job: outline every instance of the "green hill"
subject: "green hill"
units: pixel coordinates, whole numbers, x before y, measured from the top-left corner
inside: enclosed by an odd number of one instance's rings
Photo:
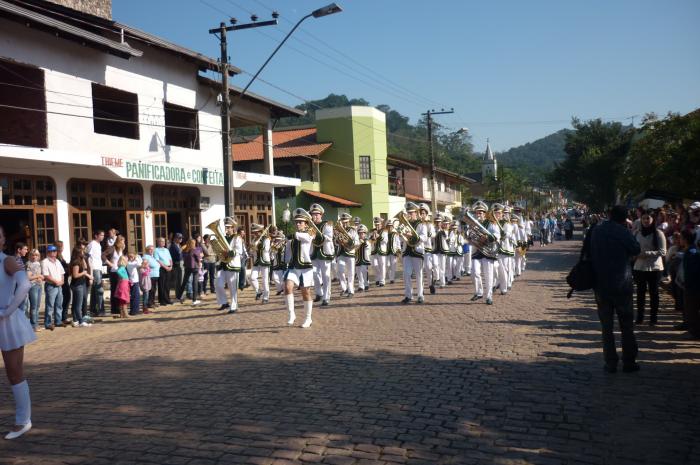
[[[573,130],[567,129],[563,129],[554,133],[529,143],[496,154],[497,159],[499,164],[512,169],[526,178],[530,180],[542,180],[545,174],[553,169],[556,162],[563,160],[566,156],[564,149],[566,141],[566,134]]]

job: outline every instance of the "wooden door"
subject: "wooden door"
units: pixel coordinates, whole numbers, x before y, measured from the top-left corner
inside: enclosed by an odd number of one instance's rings
[[[195,234],[202,234],[201,223],[201,213],[198,211],[194,212],[190,211],[187,216],[187,225],[188,237],[193,238]]]
[[[166,238],[167,241],[168,236],[167,213],[163,211],[157,211],[153,213],[154,237],[156,240],[161,237]]]
[[[55,244],[56,238],[56,231],[55,216],[53,212],[47,211],[43,211],[39,209],[35,209],[34,214],[34,219],[36,243],[36,247],[44,256],[46,253],[46,249],[47,245]]]
[[[79,240],[83,239],[88,241],[92,238],[91,230],[92,232],[91,223],[91,215],[90,211],[82,210],[71,208],[71,212],[70,216],[71,222],[71,231],[72,235],[71,240],[71,246],[73,247],[78,244]]]
[[[143,217],[144,215],[142,211],[126,211],[127,227],[127,250],[135,252],[137,254],[142,254],[144,247],[144,235],[143,226],[144,222]]]

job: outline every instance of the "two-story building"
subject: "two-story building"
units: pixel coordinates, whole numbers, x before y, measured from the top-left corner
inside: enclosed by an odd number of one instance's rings
[[[111,19],[111,0],[96,0],[88,2],[0,0],[0,219],[10,243],[20,240],[40,249],[60,238],[68,251],[78,238],[90,238],[93,230],[114,227],[126,236],[128,247],[140,252],[155,239],[176,231],[189,235],[201,232],[208,223],[224,217],[220,111],[217,101],[222,88],[199,72],[219,70],[217,61]],[[270,166],[260,173],[233,172],[236,195],[236,214],[244,225],[254,220],[266,224],[274,219],[274,187],[299,185],[297,180],[273,176],[271,148],[264,150]],[[269,131],[275,118],[302,115],[300,111],[250,93],[238,100],[239,90],[232,88],[232,127],[258,125]],[[240,71],[231,66],[231,76]]]

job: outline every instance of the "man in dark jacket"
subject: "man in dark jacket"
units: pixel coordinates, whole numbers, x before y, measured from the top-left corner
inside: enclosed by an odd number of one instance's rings
[[[615,206],[610,211],[609,220],[592,229],[590,254],[596,277],[596,283],[594,289],[602,329],[605,370],[611,374],[617,371],[618,358],[613,331],[614,323],[614,314],[617,313],[622,339],[623,363],[623,371],[628,372],[639,371],[639,365],[635,362],[638,350],[633,328],[633,285],[631,259],[640,253],[640,246],[626,226],[626,209],[622,206]]]

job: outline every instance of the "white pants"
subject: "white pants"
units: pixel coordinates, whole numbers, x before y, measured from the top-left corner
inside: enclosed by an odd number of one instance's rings
[[[232,311],[238,308],[237,298],[238,286],[238,278],[239,272],[224,270],[219,270],[215,283],[215,290],[218,304],[221,305],[229,304]],[[226,291],[225,287],[227,284],[231,299],[230,304],[227,300]]]
[[[404,256],[403,259],[403,274],[405,293],[405,297],[412,298],[413,296],[411,279],[411,275],[415,272],[415,276],[417,288],[417,296],[423,298],[423,259],[418,257]]]
[[[518,253],[516,253],[515,260],[515,274],[516,276],[520,276],[524,270],[524,264],[525,260],[523,259],[526,258]]]
[[[269,282],[270,266],[253,266],[250,276],[250,282],[257,295],[259,292],[260,286],[258,282],[258,277],[262,277],[262,296],[263,300],[269,300]]]
[[[338,267],[338,279],[340,283],[341,289],[344,293],[346,291],[354,295],[355,263],[355,257],[341,256],[338,257],[337,265]]]
[[[493,294],[494,268],[494,260],[484,258],[479,259],[474,259],[472,262],[472,274],[475,287],[475,294],[479,296],[484,296],[488,299],[492,298]]]
[[[272,278],[275,285],[276,292],[280,292],[280,291],[284,290],[284,274],[286,270],[273,270],[273,278]]]
[[[425,252],[423,259],[423,274],[427,280],[428,284],[432,284],[437,278],[433,273],[434,263],[434,256],[432,252]]]
[[[463,256],[461,255],[455,255],[452,262],[453,268],[453,276],[458,277],[460,277],[462,273],[463,269]]]
[[[379,282],[379,268],[378,259],[379,255],[374,254],[370,256],[370,264],[368,267],[368,277],[370,273],[375,278],[375,282]]]
[[[501,293],[506,293],[509,287],[509,283],[510,257],[502,255],[498,255],[498,261],[499,265],[498,280],[499,288]]]
[[[368,265],[358,265],[356,268],[356,272],[357,276],[359,289],[363,290],[369,286]]]
[[[331,293],[331,267],[332,261],[330,260],[314,259],[316,260],[312,260],[314,273],[314,280],[315,296],[321,296],[323,301],[329,301]]]
[[[434,254],[435,260],[437,264],[435,271],[435,279],[441,287],[445,285],[445,269],[447,265],[447,261],[448,257],[443,254]]]
[[[386,257],[387,261],[386,265],[387,275],[388,280],[392,283],[395,279],[396,272],[396,268],[398,257],[392,254]]]
[[[471,274],[472,270],[472,256],[471,247],[469,247],[468,252],[466,252],[463,256],[463,268],[466,273]]]
[[[380,255],[376,255],[375,277],[375,281],[377,281],[381,284],[385,284],[386,274],[387,260],[388,256]]]

